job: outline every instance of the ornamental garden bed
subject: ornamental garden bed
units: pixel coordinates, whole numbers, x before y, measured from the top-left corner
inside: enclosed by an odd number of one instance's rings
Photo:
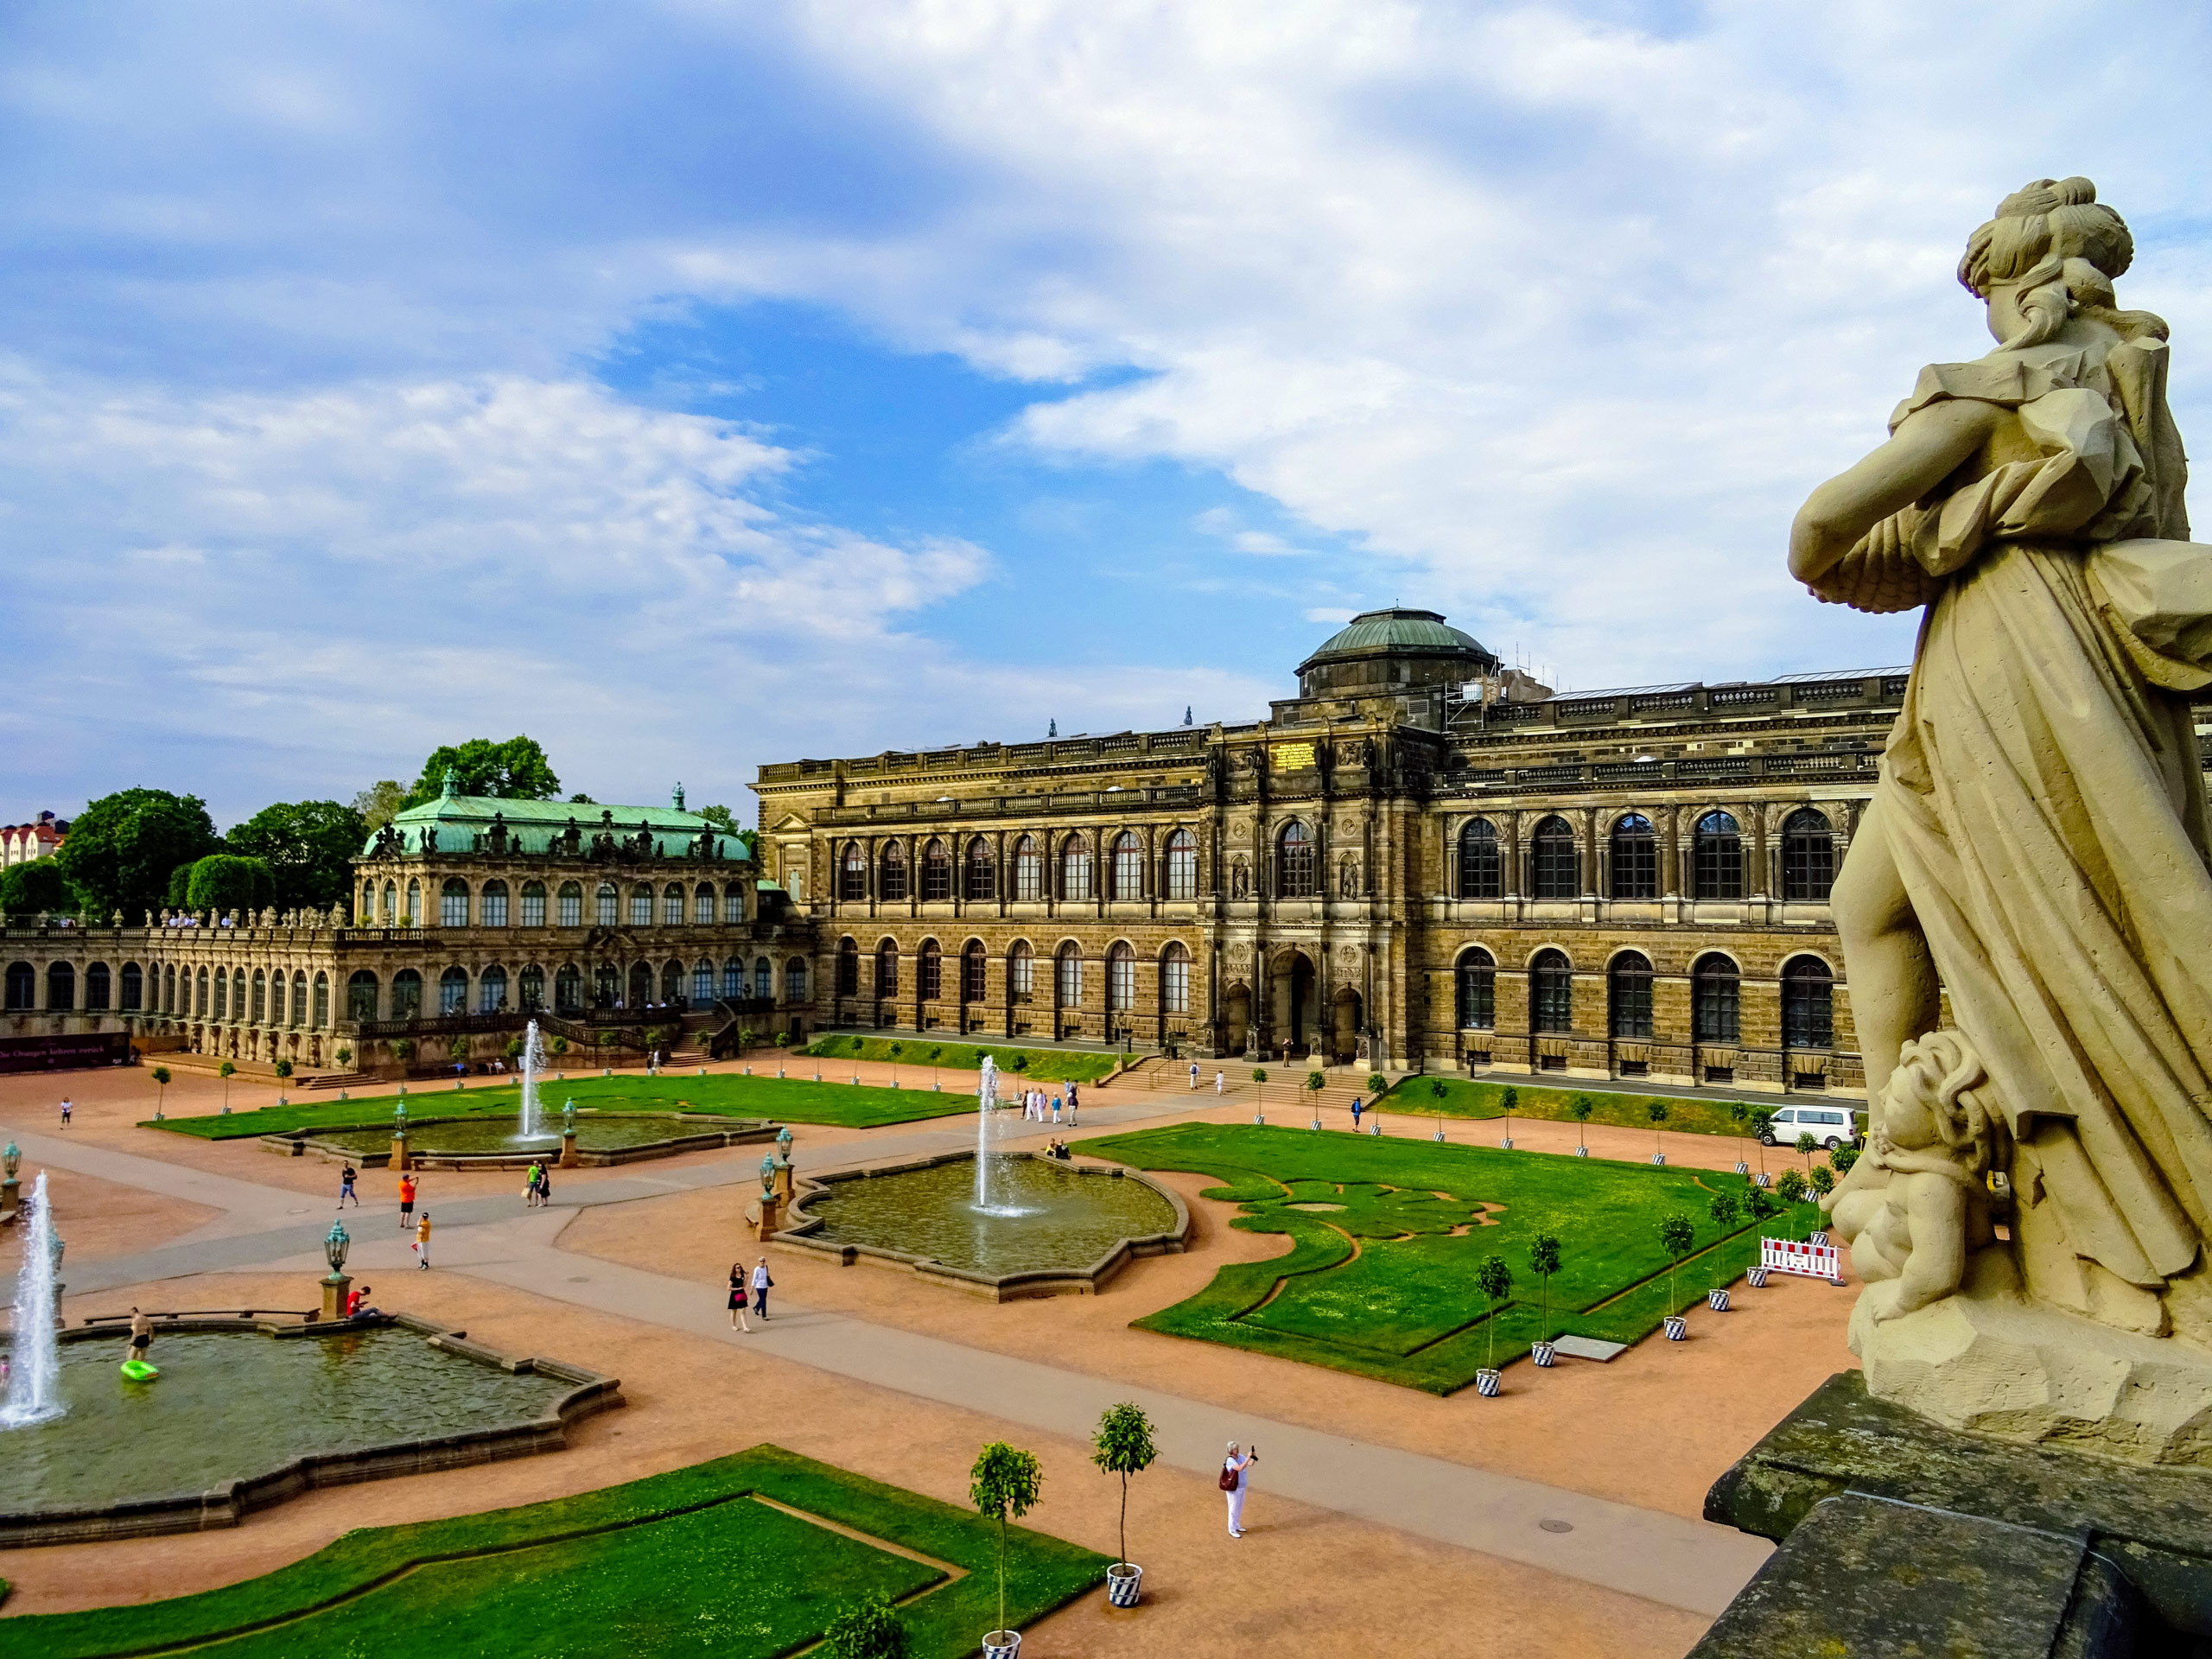
[[[1109,1076],[1119,1061],[1117,1053],[946,1042],[926,1037],[874,1037],[849,1033],[835,1033],[820,1037],[803,1052],[809,1057],[864,1060],[912,1068],[919,1076],[934,1068],[975,1071],[987,1054],[1006,1077],[1045,1082],[1059,1081],[1092,1082]]]

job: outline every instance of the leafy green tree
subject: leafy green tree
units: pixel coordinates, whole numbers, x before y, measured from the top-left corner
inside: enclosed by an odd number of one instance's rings
[[[1751,1215],[1755,1221],[1763,1222],[1770,1218],[1778,1212],[1780,1206],[1773,1194],[1766,1189],[1755,1186],[1750,1189],[1746,1196],[1746,1204]]]
[[[162,1114],[166,1088],[172,1080],[172,1074],[167,1066],[155,1066],[149,1073],[150,1079],[157,1084],[157,1101],[156,1116],[158,1119]]]
[[[1828,1161],[1838,1178],[1847,1175],[1861,1155],[1859,1148],[1848,1145],[1840,1145],[1828,1153]]]
[[[1569,1115],[1578,1125],[1578,1148],[1585,1147],[1584,1128],[1594,1111],[1594,1103],[1586,1094],[1576,1094],[1570,1101],[1567,1110]]]
[[[1126,1402],[1109,1406],[1103,1414],[1093,1436],[1092,1462],[1103,1471],[1121,1478],[1120,1561],[1127,1565],[1126,1514],[1129,1477],[1147,1470],[1158,1456],[1147,1416],[1135,1402]]]
[[[1803,1200],[1808,1189],[1808,1184],[1803,1175],[1795,1170],[1787,1170],[1778,1178],[1774,1191],[1784,1205],[1794,1207]]]
[[[1774,1114],[1770,1109],[1753,1109],[1749,1115],[1750,1131],[1758,1148],[1759,1170],[1762,1176],[1765,1173],[1764,1154]]]
[[[1504,1135],[1509,1141],[1512,1135],[1512,1120],[1517,1108],[1518,1099],[1517,1089],[1510,1085],[1503,1090],[1500,1098],[1500,1103],[1505,1124]]]
[[[1801,1131],[1793,1147],[1805,1160],[1806,1169],[1809,1176],[1812,1155],[1818,1148],[1818,1143],[1810,1131]]]
[[[73,894],[54,857],[48,856],[7,867],[0,874],[0,912],[17,915],[60,911],[71,907]]]
[[[194,862],[187,862],[177,867],[169,874],[165,893],[165,904],[171,911],[181,911],[188,906],[189,885]]]
[[[1655,1154],[1663,1152],[1662,1139],[1659,1131],[1669,1116],[1669,1108],[1665,1099],[1654,1097],[1647,1103],[1647,1117],[1655,1128]]]
[[[569,796],[569,804],[594,805],[598,804],[594,798],[585,793],[580,791]]]
[[[1677,1305],[1676,1277],[1681,1259],[1688,1254],[1694,1243],[1694,1225],[1686,1215],[1675,1211],[1663,1218],[1659,1228],[1658,1241],[1669,1259],[1669,1300],[1666,1311],[1672,1313]]]
[[[264,861],[274,876],[274,904],[281,909],[310,906],[324,910],[348,896],[351,887],[351,860],[359,853],[369,828],[362,813],[333,800],[271,804],[232,830],[226,841],[233,852]]]
[[[1715,1194],[1709,1205],[1709,1212],[1715,1222],[1724,1228],[1732,1228],[1738,1216],[1738,1198],[1732,1191],[1724,1190]]]
[[[1367,1089],[1370,1096],[1379,1096],[1388,1087],[1388,1078],[1379,1071],[1369,1074],[1365,1081]]]
[[[288,1058],[281,1058],[275,1063],[274,1069],[276,1076],[281,1079],[288,1079],[294,1074],[296,1068],[293,1062]]]
[[[1440,1102],[1448,1096],[1448,1087],[1443,1080],[1438,1079],[1431,1083],[1429,1091],[1432,1098]]]
[[[1495,1370],[1495,1344],[1497,1326],[1506,1300],[1512,1290],[1513,1281],[1510,1268],[1502,1256],[1493,1254],[1484,1257],[1476,1268],[1475,1285],[1492,1304],[1491,1317],[1485,1321],[1488,1338],[1487,1369]]]
[[[999,1522],[997,1563],[1000,1632],[1006,1629],[1005,1598],[1007,1528],[1009,1519],[1021,1519],[1039,1499],[1042,1480],[1041,1467],[1034,1455],[1001,1441],[985,1445],[971,1469],[970,1499],[979,1514]]]
[[[1740,1102],[1729,1103],[1727,1109],[1736,1137],[1740,1141],[1745,1133],[1751,1116],[1751,1109],[1746,1103]],[[1738,1154],[1739,1160],[1741,1149],[1739,1146]]]
[[[236,1074],[237,1067],[231,1060],[226,1058],[218,1066],[218,1074],[224,1084],[222,1110],[226,1114],[229,1109],[228,1097],[230,1079]]]
[[[362,821],[364,834],[381,828],[391,821],[407,804],[407,791],[397,780],[387,779],[378,781],[353,797],[349,807]]]
[[[219,912],[234,909],[243,912],[257,911],[273,903],[276,881],[268,864],[259,859],[220,853],[200,858],[191,866],[186,890],[186,908]]]
[[[1540,1338],[1549,1341],[1548,1302],[1548,1281],[1561,1269],[1561,1252],[1560,1242],[1556,1236],[1549,1234],[1539,1234],[1531,1243],[1529,1252],[1531,1270],[1539,1277],[1542,1300],[1542,1320],[1540,1329]]]
[[[474,738],[458,746],[441,746],[427,758],[421,775],[408,793],[405,804],[411,807],[440,798],[443,791],[445,773],[449,768],[456,773],[456,792],[460,795],[531,800],[556,799],[561,786],[541,746],[535,740],[520,735],[501,742]]]
[[[204,803],[199,798],[135,787],[93,801],[73,821],[70,833],[54,855],[56,865],[82,906],[103,916],[119,909],[135,924],[141,913],[163,906],[171,871],[222,849]]]
[[[846,1606],[831,1623],[825,1634],[825,1649],[830,1659],[909,1659],[911,1649],[909,1635],[894,1605],[884,1593],[876,1591]]]
[[[1834,1191],[1836,1182],[1835,1175],[1832,1169],[1823,1166],[1812,1168],[1808,1179],[1808,1183],[1814,1193],[1823,1198]]]
[[[452,1038],[448,1046],[448,1058],[456,1063],[464,1062],[469,1053],[470,1043],[467,1036],[457,1034]]]

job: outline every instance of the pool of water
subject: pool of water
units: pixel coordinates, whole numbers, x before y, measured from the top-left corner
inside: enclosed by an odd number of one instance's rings
[[[1071,1167],[1039,1158],[1009,1157],[997,1193],[1019,1216],[983,1214],[974,1205],[975,1169],[972,1159],[834,1184],[806,1204],[806,1213],[825,1223],[815,1237],[916,1255],[991,1276],[1039,1270],[1087,1269],[1121,1240],[1166,1233],[1175,1226],[1175,1209],[1165,1198],[1141,1180],[1081,1175]]]
[[[156,1334],[149,1356],[162,1375],[151,1383],[129,1384],[118,1375],[124,1339],[67,1342],[60,1348],[60,1382],[67,1414],[35,1427],[0,1432],[0,1512],[37,1511],[199,1492],[234,1479],[265,1473],[302,1454],[524,1422],[541,1417],[573,1384],[548,1377],[513,1374],[434,1349],[421,1335],[385,1327],[327,1337],[278,1338],[252,1332]]]
[[[519,1116],[472,1118],[439,1123],[410,1124],[408,1133],[410,1150],[419,1155],[516,1154],[539,1150],[557,1153],[562,1144],[557,1114],[547,1120],[554,1126],[548,1134],[527,1141],[519,1135]],[[752,1127],[751,1121],[688,1122],[672,1116],[651,1114],[612,1114],[577,1117],[577,1145],[581,1150],[614,1150],[711,1132],[722,1128],[739,1129]],[[364,1154],[390,1151],[392,1136],[389,1128],[319,1131],[311,1136],[315,1141]]]

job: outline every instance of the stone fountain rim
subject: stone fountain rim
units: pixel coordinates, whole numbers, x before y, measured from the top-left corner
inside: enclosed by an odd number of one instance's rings
[[[719,1114],[671,1112],[612,1113],[579,1108],[580,1117],[664,1117],[677,1122],[717,1123],[725,1128],[616,1148],[577,1148],[577,1163],[592,1168],[676,1155],[688,1152],[772,1141],[783,1125],[775,1119],[731,1118]],[[415,1149],[411,1139],[416,1129],[454,1122],[480,1122],[505,1114],[453,1114],[407,1119],[410,1140],[410,1163],[416,1167],[449,1169],[522,1169],[561,1149],[556,1144],[520,1152],[463,1153]],[[324,1124],[308,1128],[274,1132],[260,1137],[263,1146],[296,1156],[311,1148],[326,1162],[342,1158],[366,1169],[389,1166],[391,1152],[365,1152],[326,1142],[317,1137],[332,1134],[391,1130],[393,1120],[385,1119],[354,1124]],[[549,1141],[558,1143],[558,1128],[548,1131]]]

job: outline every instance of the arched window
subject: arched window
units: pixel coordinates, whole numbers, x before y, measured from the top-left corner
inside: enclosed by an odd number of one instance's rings
[[[327,1029],[330,1024],[330,982],[328,974],[319,971],[315,977],[311,1024],[315,1029]]]
[[[1789,1048],[1827,1048],[1833,1046],[1833,976],[1827,965],[1813,957],[1797,957],[1785,963],[1783,969],[1783,1041]]]
[[[683,964],[677,961],[670,961],[663,965],[660,978],[660,1001],[664,1004],[674,1004],[683,1000],[685,978]]]
[[[85,977],[85,1008],[89,1011],[105,1011],[110,1007],[111,977],[109,967],[104,962],[89,964]]]
[[[1782,839],[1783,898],[1789,902],[1825,903],[1829,900],[1835,866],[1834,833],[1828,820],[1816,810],[1806,807],[1791,814],[1783,824]]]
[[[724,922],[729,925],[741,925],[746,921],[745,905],[745,888],[742,883],[731,883],[726,887],[724,894]]]
[[[365,880],[362,884],[359,906],[356,914],[359,924],[364,926],[372,925],[375,913],[375,889],[373,882]]]
[[[838,896],[841,901],[864,900],[867,896],[867,860],[858,842],[847,843],[840,863]]]
[[[1277,837],[1278,894],[1284,898],[1309,898],[1315,894],[1315,867],[1314,847],[1311,835],[1302,823],[1294,821],[1284,827]]]
[[[1652,998],[1653,971],[1649,960],[1639,952],[1624,951],[1612,959],[1608,974],[1609,1030],[1614,1039],[1649,1039],[1653,1032]]]
[[[1495,961],[1489,953],[1479,948],[1471,948],[1461,954],[1457,963],[1456,984],[1457,1027],[1461,1029],[1492,1029],[1495,1024]]]
[[[480,910],[482,924],[486,928],[504,928],[509,925],[509,891],[504,880],[492,880],[485,883],[480,894]]]
[[[1171,900],[1187,900],[1195,899],[1198,892],[1198,857],[1196,839],[1187,829],[1178,829],[1170,835],[1166,843],[1166,897]]]
[[[1135,960],[1133,948],[1126,941],[1116,941],[1108,950],[1107,1003],[1109,1011],[1127,1013],[1135,1006]]]
[[[645,961],[632,964],[628,975],[626,1006],[631,1008],[643,1008],[653,1001],[654,975],[652,965]]]
[[[741,999],[745,994],[745,969],[743,958],[734,957],[724,961],[721,976],[721,995],[727,999]]]
[[[893,840],[885,844],[882,851],[880,896],[884,901],[904,901],[908,892],[906,853],[902,842]]]
[[[600,963],[594,966],[593,979],[593,996],[595,1005],[603,1007],[613,1006],[621,997],[622,978],[619,966],[610,963]]]
[[[570,881],[562,885],[557,893],[557,924],[563,928],[577,928],[582,925],[582,891],[580,883]]]
[[[1744,897],[1744,869],[1740,830],[1737,820],[1726,811],[1715,810],[1704,815],[1697,823],[1694,841],[1694,896],[1698,899],[1737,900]]]
[[[519,1007],[525,1012],[534,1012],[544,1007],[545,976],[541,965],[531,963],[523,969],[518,979]]]
[[[466,969],[457,965],[449,967],[442,974],[439,982],[438,1011],[442,1016],[467,1012],[468,975]]]
[[[383,888],[382,918],[384,926],[390,927],[397,925],[397,888],[393,882],[387,880]]]
[[[773,997],[773,967],[769,958],[763,957],[756,960],[753,971],[753,994],[757,999],[772,1001]]]
[[[557,1011],[580,1012],[583,1006],[583,977],[581,970],[575,963],[564,963],[556,971],[555,980],[555,1005]]]
[[[649,927],[653,918],[653,893],[650,886],[637,883],[630,892],[628,910],[629,924],[632,927]]]
[[[1010,993],[1018,1000],[1027,1001],[1033,993],[1034,953],[1032,946],[1027,940],[1018,940],[1010,950],[1008,969]]]
[[[478,1007],[480,1012],[486,1014],[503,1012],[507,1005],[509,987],[507,972],[503,966],[493,965],[484,969],[478,978]]]
[[[1611,896],[1617,900],[1649,900],[1659,897],[1657,842],[1651,823],[1643,815],[1630,813],[1621,817],[1613,827],[1611,847]]]
[[[423,906],[420,882],[410,879],[406,890],[406,925],[411,928],[423,926],[425,912]]]
[[[48,988],[47,1007],[56,1010],[73,1009],[75,1005],[76,976],[73,965],[67,962],[57,961],[49,964],[47,978]]]
[[[266,977],[264,970],[257,969],[251,977],[251,1024],[262,1024],[266,1017],[267,1005],[267,990]]]
[[[364,969],[351,974],[346,987],[346,1019],[351,1021],[373,1021],[378,1016],[379,983],[376,973]]]
[[[1088,843],[1081,836],[1070,836],[1063,845],[1061,858],[1061,898],[1070,900],[1089,900],[1092,893],[1092,855]]]
[[[307,1018],[308,981],[304,970],[296,970],[292,981],[292,996],[289,1016],[290,1025],[297,1027],[304,1023]]]
[[[664,926],[675,927],[683,925],[685,915],[685,894],[680,884],[669,883],[663,891],[662,923]]]
[[[942,840],[932,838],[924,847],[921,863],[921,898],[925,902],[950,899],[952,896],[952,866],[950,854]]]
[[[849,937],[841,941],[837,950],[836,976],[836,995],[841,996],[855,996],[858,993],[858,957],[856,942]]]
[[[5,981],[5,1006],[8,1011],[27,1011],[35,1007],[36,974],[32,964],[23,960],[8,964]]]
[[[918,966],[918,996],[922,1001],[936,1001],[942,996],[942,950],[937,939],[927,939],[922,944]]]
[[[1538,899],[1572,899],[1580,897],[1581,888],[1578,852],[1573,830],[1563,818],[1552,817],[1544,819],[1535,830],[1531,844],[1532,896]]]
[[[1725,955],[1709,953],[1697,959],[1692,972],[1694,1032],[1698,1042],[1732,1045],[1739,1041],[1740,1027],[1739,1006],[1740,976],[1737,964]]]
[[[886,938],[880,943],[875,955],[874,995],[879,999],[887,999],[897,996],[898,989],[899,950],[895,940]]]
[[[240,1021],[245,1020],[247,1009],[246,974],[243,969],[237,969],[232,974],[232,1019]],[[197,1010],[203,1016],[207,1011],[205,972],[202,969]],[[192,995],[188,982],[188,1000]]]
[[[694,964],[691,974],[690,1000],[702,1008],[712,1003],[716,995],[716,976],[715,965],[710,960],[702,959]]]
[[[270,979],[268,1023],[273,1026],[281,1026],[286,1023],[288,1008],[287,980],[283,973],[279,970],[272,973]]]
[[[990,900],[995,898],[995,872],[989,841],[980,836],[971,839],[966,849],[964,892],[969,900]]]
[[[971,939],[963,948],[962,958],[962,1001],[969,1003],[981,1003],[986,999],[987,973],[987,957],[985,946],[980,939]]]
[[[226,1020],[229,1001],[228,992],[229,977],[227,973],[218,971],[214,977],[212,1011],[212,1018],[219,1021]],[[203,968],[199,974],[203,988],[207,982],[207,970]]]
[[[1143,899],[1143,855],[1141,842],[1134,832],[1123,831],[1113,843],[1110,896],[1116,901],[1135,901]]]
[[[596,925],[602,927],[616,926],[618,920],[618,893],[613,883],[602,881],[594,891],[594,913]]]
[[[1556,949],[1540,950],[1530,964],[1531,1008],[1534,1030],[1544,1033],[1565,1033],[1573,1030],[1573,972],[1568,958]]]
[[[1033,836],[1024,836],[1017,842],[1014,859],[1014,888],[1013,897],[1017,901],[1040,899],[1042,894],[1042,861],[1038,843]]]
[[[176,968],[172,964],[159,971],[162,980],[161,1007],[163,1012],[175,1013],[176,1009]],[[33,999],[30,993],[27,991],[24,1007],[29,1007]],[[189,981],[188,977],[188,998],[189,995]]]
[[[1459,839],[1458,897],[1469,899],[1492,899],[1503,897],[1503,868],[1497,833],[1494,825],[1485,819],[1478,818],[1469,821],[1461,830]]]
[[[1163,1013],[1172,1014],[1188,1014],[1190,1006],[1190,953],[1180,942],[1171,942],[1165,950],[1161,963],[1161,1004]]]
[[[423,983],[420,973],[414,969],[404,969],[394,975],[391,985],[391,1018],[397,1020],[410,1020],[420,1017],[423,998]]]
[[[785,971],[785,997],[787,1003],[802,1004],[809,1000],[808,983],[809,980],[808,965],[803,958],[793,957],[787,962]]]
[[[702,883],[697,887],[694,896],[693,920],[696,925],[707,926],[715,924],[716,912],[716,893],[713,885]]]
[[[543,928],[547,923],[547,897],[545,887],[542,882],[531,881],[524,884],[521,891],[520,925],[526,928]]]
[[[127,963],[122,969],[119,1009],[125,1012],[141,1011],[143,1004],[143,969],[135,963]]]
[[[1064,1009],[1079,1008],[1083,997],[1083,959],[1080,947],[1071,941],[1062,944],[1057,953],[1055,996],[1056,1007]]]

